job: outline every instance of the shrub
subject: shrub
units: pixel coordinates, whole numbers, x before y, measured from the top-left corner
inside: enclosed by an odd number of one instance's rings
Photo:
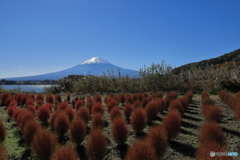
[[[160,101],[156,99],[152,99],[154,100],[150,101],[144,109],[146,114],[146,117],[149,122],[155,119],[160,110],[162,106],[161,105],[161,101]]]
[[[127,120],[128,119],[129,119],[133,110],[132,105],[130,103],[126,103],[123,109],[124,114]]]
[[[76,117],[78,117],[84,120],[85,123],[87,124],[90,119],[90,113],[89,109],[85,106],[81,107],[76,113]]]
[[[45,105],[48,109],[49,107],[50,112],[53,108],[53,104],[51,103],[47,103]]]
[[[178,101],[180,101],[184,110],[184,112],[187,108],[189,104],[189,98],[186,96],[182,96],[184,97],[178,98]]]
[[[128,128],[126,123],[121,117],[119,118],[115,118],[113,121],[111,130],[112,132],[112,136],[114,140],[117,144],[121,145],[125,144],[126,140],[127,140],[128,132]]]
[[[51,112],[50,111],[48,107],[49,106],[42,106],[38,109],[37,114],[37,116],[39,120],[45,123],[46,122],[47,122],[50,117]]]
[[[65,133],[66,133],[69,128],[70,123],[69,119],[67,115],[64,111],[60,112],[56,117],[56,118],[54,122],[54,128],[61,138],[62,137],[63,137]]]
[[[57,145],[57,139],[56,135],[51,132],[50,130],[40,129],[36,132],[36,133],[32,141],[31,146],[31,147],[33,154],[34,157],[40,160],[49,160],[52,154],[55,150]]]
[[[99,113],[103,114],[104,113],[104,109],[101,103],[97,102],[98,103],[94,103],[92,107],[92,113]]]
[[[7,99],[10,95],[8,92],[4,92],[1,96],[1,103],[2,101],[1,105],[4,106]]]
[[[27,145],[30,145],[35,134],[38,130],[39,128],[40,130],[40,126],[39,123],[35,120],[32,120],[28,121],[25,125],[25,126],[23,130],[23,134],[25,141]]]
[[[226,147],[219,144],[218,143],[210,142],[211,143],[207,143],[203,145],[200,145],[196,152],[196,160],[210,160],[214,159],[225,160],[232,160],[232,157],[227,156],[213,157],[215,158],[211,157],[210,158],[210,153],[211,151],[218,152],[226,152]]]
[[[27,98],[27,96],[26,95],[22,95],[21,100],[22,101],[20,101],[23,106],[26,102]]]
[[[66,101],[64,101],[60,103],[57,107],[57,109],[64,110],[68,107],[68,102]]]
[[[49,93],[49,94],[46,95],[46,102],[49,103],[53,104],[54,103],[54,99],[53,95]]]
[[[6,99],[5,104],[5,106],[8,107],[9,105],[13,100],[14,99],[10,96]]]
[[[107,107],[108,112],[110,113],[113,107],[118,106],[118,103],[115,99],[111,98],[113,99],[109,99],[106,105]]]
[[[86,105],[90,112],[91,115],[92,113],[92,109],[94,102],[92,101],[90,101],[86,103]]]
[[[37,93],[36,100],[36,101],[40,100],[43,104],[44,100],[44,95],[40,93],[38,95]]]
[[[126,100],[125,103],[129,103],[133,104],[133,98],[131,94],[127,94],[126,96]]]
[[[66,98],[68,102],[69,103],[70,103],[71,99],[70,93],[69,95],[68,93]]]
[[[55,97],[55,101],[58,103],[61,103],[62,102],[62,98],[58,93]]]
[[[94,100],[96,102],[102,103],[102,100],[100,95],[95,95]]]
[[[6,136],[6,130],[3,122],[0,118],[0,144],[5,140]]]
[[[93,130],[92,130],[86,143],[86,153],[89,159],[94,160],[101,160],[103,159],[105,155],[107,150],[107,146],[108,144],[105,136],[102,130],[98,128]]]
[[[75,106],[76,102],[75,99],[72,99],[71,103],[73,108],[75,108]]]
[[[72,108],[68,106],[69,107],[65,108],[65,111],[71,123],[72,119],[73,121],[74,115],[75,114],[73,109]]]
[[[55,120],[59,113],[60,115],[60,112],[63,112],[61,110],[57,110],[53,112],[50,117],[50,123],[53,127],[54,125]]]
[[[101,129],[104,128],[104,122],[103,115],[100,113],[94,113],[92,117],[92,121],[91,119],[92,122],[91,127],[92,125],[92,129],[101,128]]]
[[[169,111],[165,118],[162,121],[162,125],[165,130],[167,134],[167,137],[169,140],[175,138],[177,135],[180,129],[181,123],[181,116],[180,112],[176,110],[171,110],[173,111]]]
[[[124,104],[126,99],[126,95],[124,93],[120,93],[119,96],[120,103],[122,103],[122,106]]]
[[[164,156],[163,155],[166,150],[167,146],[167,141],[166,132],[162,126],[156,126],[152,128],[151,128],[148,134],[147,139],[149,144],[153,147],[155,151],[157,156],[160,157]]]
[[[110,119],[112,122],[115,118],[120,117],[122,116],[121,111],[119,107],[116,106],[112,108],[110,114]]]
[[[170,103],[169,107],[169,111],[174,110],[178,110],[182,115],[184,112],[184,107],[182,105],[181,100],[180,102],[177,98],[176,100],[174,100]]]
[[[24,111],[23,109],[17,117],[16,121],[18,126],[20,127],[20,128],[22,132],[27,121],[35,119],[35,118],[32,112],[24,109]]]
[[[8,156],[8,152],[4,145],[2,144],[0,144],[0,159],[3,160],[9,160]]]
[[[143,98],[143,94],[142,93],[138,93],[138,98],[140,102],[141,102]]]
[[[17,106],[11,106],[7,108],[7,114],[10,116],[8,117],[12,117],[15,111],[17,110]]]
[[[209,122],[205,123],[200,131],[199,136],[199,142],[203,145],[204,145],[210,142],[217,143],[223,146],[224,144],[225,146],[225,142],[226,138],[221,128],[221,126],[220,126],[215,122]]]
[[[127,154],[125,160],[157,160],[156,154],[154,148],[146,141],[141,140],[138,140],[134,141],[131,147],[131,148],[128,149]]]
[[[31,111],[33,114],[34,115],[35,115],[36,109],[34,105],[27,105],[27,110]]]
[[[22,95],[21,94],[17,94],[15,99],[16,99],[18,104],[20,104],[21,103],[21,99]]]
[[[17,101],[16,100],[12,100],[8,106],[9,107],[13,106],[17,106]]]
[[[141,103],[138,99],[133,102],[133,107],[134,109],[138,108],[142,108]]]
[[[29,97],[28,97],[26,101],[26,106],[30,105],[34,105],[35,101],[33,98]]]
[[[72,122],[70,126],[69,134],[71,141],[75,143],[78,146],[80,146],[84,139],[86,135],[86,125],[84,121],[85,120],[83,120],[80,118],[75,118]]]
[[[207,121],[218,121],[220,119],[221,113],[221,108],[219,106],[213,105],[209,107],[208,108],[205,114],[204,115]]]
[[[138,98],[138,94],[136,92],[135,95],[134,93],[132,97],[133,101],[134,103],[136,100],[140,100]]]
[[[141,105],[144,109],[148,103],[149,102],[147,97],[144,97],[141,102]]]
[[[54,154],[53,152],[52,160],[78,160],[78,156],[77,153],[74,148],[71,148],[73,147],[69,145],[65,145],[63,146],[62,146],[55,150]]]
[[[139,108],[137,109],[135,109],[131,115],[131,119],[130,122],[132,127],[135,132],[141,132],[144,128],[146,124],[147,121],[146,116],[146,115],[143,109]]]
[[[75,105],[75,109],[77,110],[81,107],[84,106],[84,101],[82,100],[78,100]]]

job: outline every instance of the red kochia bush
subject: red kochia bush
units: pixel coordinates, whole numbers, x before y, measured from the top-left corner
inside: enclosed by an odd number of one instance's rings
[[[116,106],[112,108],[110,114],[110,119],[112,122],[115,118],[120,117],[122,116],[121,111],[119,107]]]
[[[6,134],[6,130],[2,120],[0,118],[0,144],[5,140]]]
[[[82,100],[78,100],[75,105],[75,109],[77,110],[81,107],[84,106],[84,101]]]
[[[78,156],[77,153],[74,148],[73,149],[71,145],[65,145],[63,146],[62,146],[56,149],[54,153],[53,152],[52,160],[78,160]]]
[[[135,132],[141,132],[144,128],[146,124],[147,121],[145,111],[143,109],[139,108],[137,108],[137,110],[136,108],[132,114],[131,113],[131,118],[130,122],[132,127]]]
[[[154,149],[147,141],[141,140],[137,140],[132,144],[131,148],[128,149],[127,154],[125,160],[157,160],[156,154]]]
[[[38,130],[39,128],[40,130],[40,126],[39,123],[35,120],[32,120],[28,121],[25,125],[25,126],[23,130],[23,134],[25,141],[28,145],[30,145],[33,138],[35,134]]]
[[[209,107],[208,108],[204,115],[207,121],[218,121],[220,119],[221,115],[221,108],[219,106],[215,105],[212,105]]]
[[[60,103],[57,107],[57,109],[64,110],[68,107],[68,102],[66,101],[64,101]]]
[[[41,106],[38,110],[37,115],[38,119],[43,122],[47,122],[50,117],[51,112],[50,111],[48,107],[46,106]]]
[[[113,121],[111,131],[112,131],[112,135],[114,140],[117,144],[121,145],[125,144],[126,140],[127,140],[128,132],[128,128],[126,123],[120,116],[119,118],[115,118]]]
[[[59,113],[56,118],[54,122],[54,128],[60,136],[60,137],[64,136],[64,135],[67,131],[69,127],[70,123],[69,119],[67,115],[64,111],[63,111]]]
[[[50,117],[50,121],[49,121],[52,126],[54,126],[54,124],[55,120],[59,113],[60,115],[60,112],[63,112],[61,110],[57,110],[53,112]]]
[[[82,118],[86,124],[87,124],[90,119],[90,113],[89,109],[85,106],[81,107],[76,113],[76,117]]]
[[[31,147],[33,154],[34,157],[40,160],[49,160],[52,154],[55,150],[57,145],[57,139],[56,135],[51,132],[50,130],[40,129],[36,132],[36,133],[32,141],[31,146]]]
[[[5,104],[5,106],[8,107],[9,105],[13,100],[14,99],[10,96],[6,99]]]
[[[40,101],[44,102],[44,95],[40,93],[39,93],[36,98],[36,101],[40,100]]]
[[[86,143],[86,153],[89,159],[94,160],[102,160],[106,154],[107,148],[108,143],[107,142],[106,138],[102,130],[98,128],[93,130],[92,130]]]
[[[128,119],[129,119],[133,110],[132,105],[133,104],[127,103],[126,103],[123,110],[125,116],[127,120]]]
[[[107,107],[108,112],[110,113],[112,108],[115,106],[118,106],[118,103],[115,99],[111,98],[110,98],[107,103],[106,105]]]
[[[221,160],[232,160],[232,157],[228,156],[222,156],[216,157],[216,155],[213,159],[213,157],[210,157],[210,153],[211,151],[218,152],[226,152],[226,147],[219,144],[217,143],[212,142],[202,145],[200,145],[196,152],[196,160],[214,160],[212,159]]]
[[[98,103],[94,103],[92,107],[92,113],[99,113],[103,114],[104,112],[104,108],[101,103],[97,102]]]
[[[73,120],[75,112],[74,111],[72,108],[68,106],[69,107],[65,108],[65,111],[71,123],[72,119]]]
[[[69,103],[70,103],[71,99],[70,93],[69,95],[68,93],[66,98]]]
[[[58,103],[61,103],[62,102],[62,98],[58,93],[55,97],[55,101]]]
[[[21,99],[22,95],[21,94],[17,94],[15,99],[16,99],[18,104],[20,104]]]
[[[22,110],[22,111],[18,116],[16,121],[18,126],[20,127],[21,131],[23,131],[24,127],[27,122],[28,121],[36,119],[35,118],[32,112],[28,110],[24,110],[26,109]]]
[[[7,108],[7,113],[11,118],[13,115],[15,110],[16,111],[18,109],[17,106],[11,106]]]
[[[1,98],[2,106],[6,105],[5,104],[5,102],[10,95],[10,94],[6,92],[2,94]]]
[[[80,118],[75,118],[72,122],[70,126],[69,135],[70,138],[72,142],[73,142],[78,146],[80,146],[84,139],[86,135],[86,125],[84,121]]]
[[[179,99],[175,99],[177,100],[174,100],[170,103],[169,108],[170,112],[172,110],[178,110],[182,115],[184,112],[184,106],[183,108],[181,101]]]
[[[47,94],[46,97],[46,102],[49,103],[53,104],[54,102],[54,98],[52,94]]]
[[[175,138],[177,135],[180,129],[181,123],[181,116],[180,112],[176,110],[171,110],[173,111],[169,111],[165,118],[162,121],[162,125],[165,130],[167,134],[167,137],[169,140]]]
[[[150,121],[154,120],[159,112],[163,108],[161,100],[156,98],[156,99],[151,100],[144,109],[146,114],[147,120]]]
[[[122,105],[125,103],[126,97],[124,93],[120,93],[119,96],[120,103],[122,103]]]
[[[27,97],[26,95],[22,95],[20,103],[23,105],[26,103]]]
[[[141,105],[141,103],[138,99],[133,102],[133,107],[134,109],[143,107]]]
[[[199,142],[203,145],[204,145],[210,142],[217,143],[223,146],[224,144],[225,146],[225,142],[226,138],[221,128],[221,126],[220,126],[215,122],[209,122],[205,123],[200,131],[199,136]]]
[[[95,95],[94,100],[96,102],[102,103],[102,100],[100,95]]]
[[[166,132],[162,126],[157,126],[152,128],[151,128],[148,134],[147,139],[148,143],[155,149],[156,154],[158,157],[162,157],[165,151],[166,151],[167,145],[167,141]]]
[[[92,129],[101,128],[101,129],[104,128],[104,122],[103,115],[100,113],[94,113],[91,122],[92,120],[92,125],[91,123]]]

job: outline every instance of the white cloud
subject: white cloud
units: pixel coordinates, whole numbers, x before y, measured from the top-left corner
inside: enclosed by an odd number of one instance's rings
[[[22,66],[19,66],[19,68],[22,68]]]

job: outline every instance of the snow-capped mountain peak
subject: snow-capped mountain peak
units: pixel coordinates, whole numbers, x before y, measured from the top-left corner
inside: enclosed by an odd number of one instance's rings
[[[108,63],[109,65],[109,62],[108,61],[103,59],[100,57],[92,57],[92,58],[80,64],[95,64],[98,63],[96,64]]]

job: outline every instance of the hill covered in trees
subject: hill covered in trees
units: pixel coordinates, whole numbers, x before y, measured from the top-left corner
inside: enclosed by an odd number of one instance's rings
[[[197,67],[202,69],[206,69],[208,67],[212,65],[214,66],[218,65],[222,65],[226,63],[231,63],[235,62],[235,65],[239,66],[240,64],[240,48],[229,53],[227,53],[221,56],[215,58],[199,61],[201,62],[196,62],[183,65],[172,70],[174,71],[171,71],[175,74],[179,74],[181,71],[185,71],[188,70],[193,67]]]

